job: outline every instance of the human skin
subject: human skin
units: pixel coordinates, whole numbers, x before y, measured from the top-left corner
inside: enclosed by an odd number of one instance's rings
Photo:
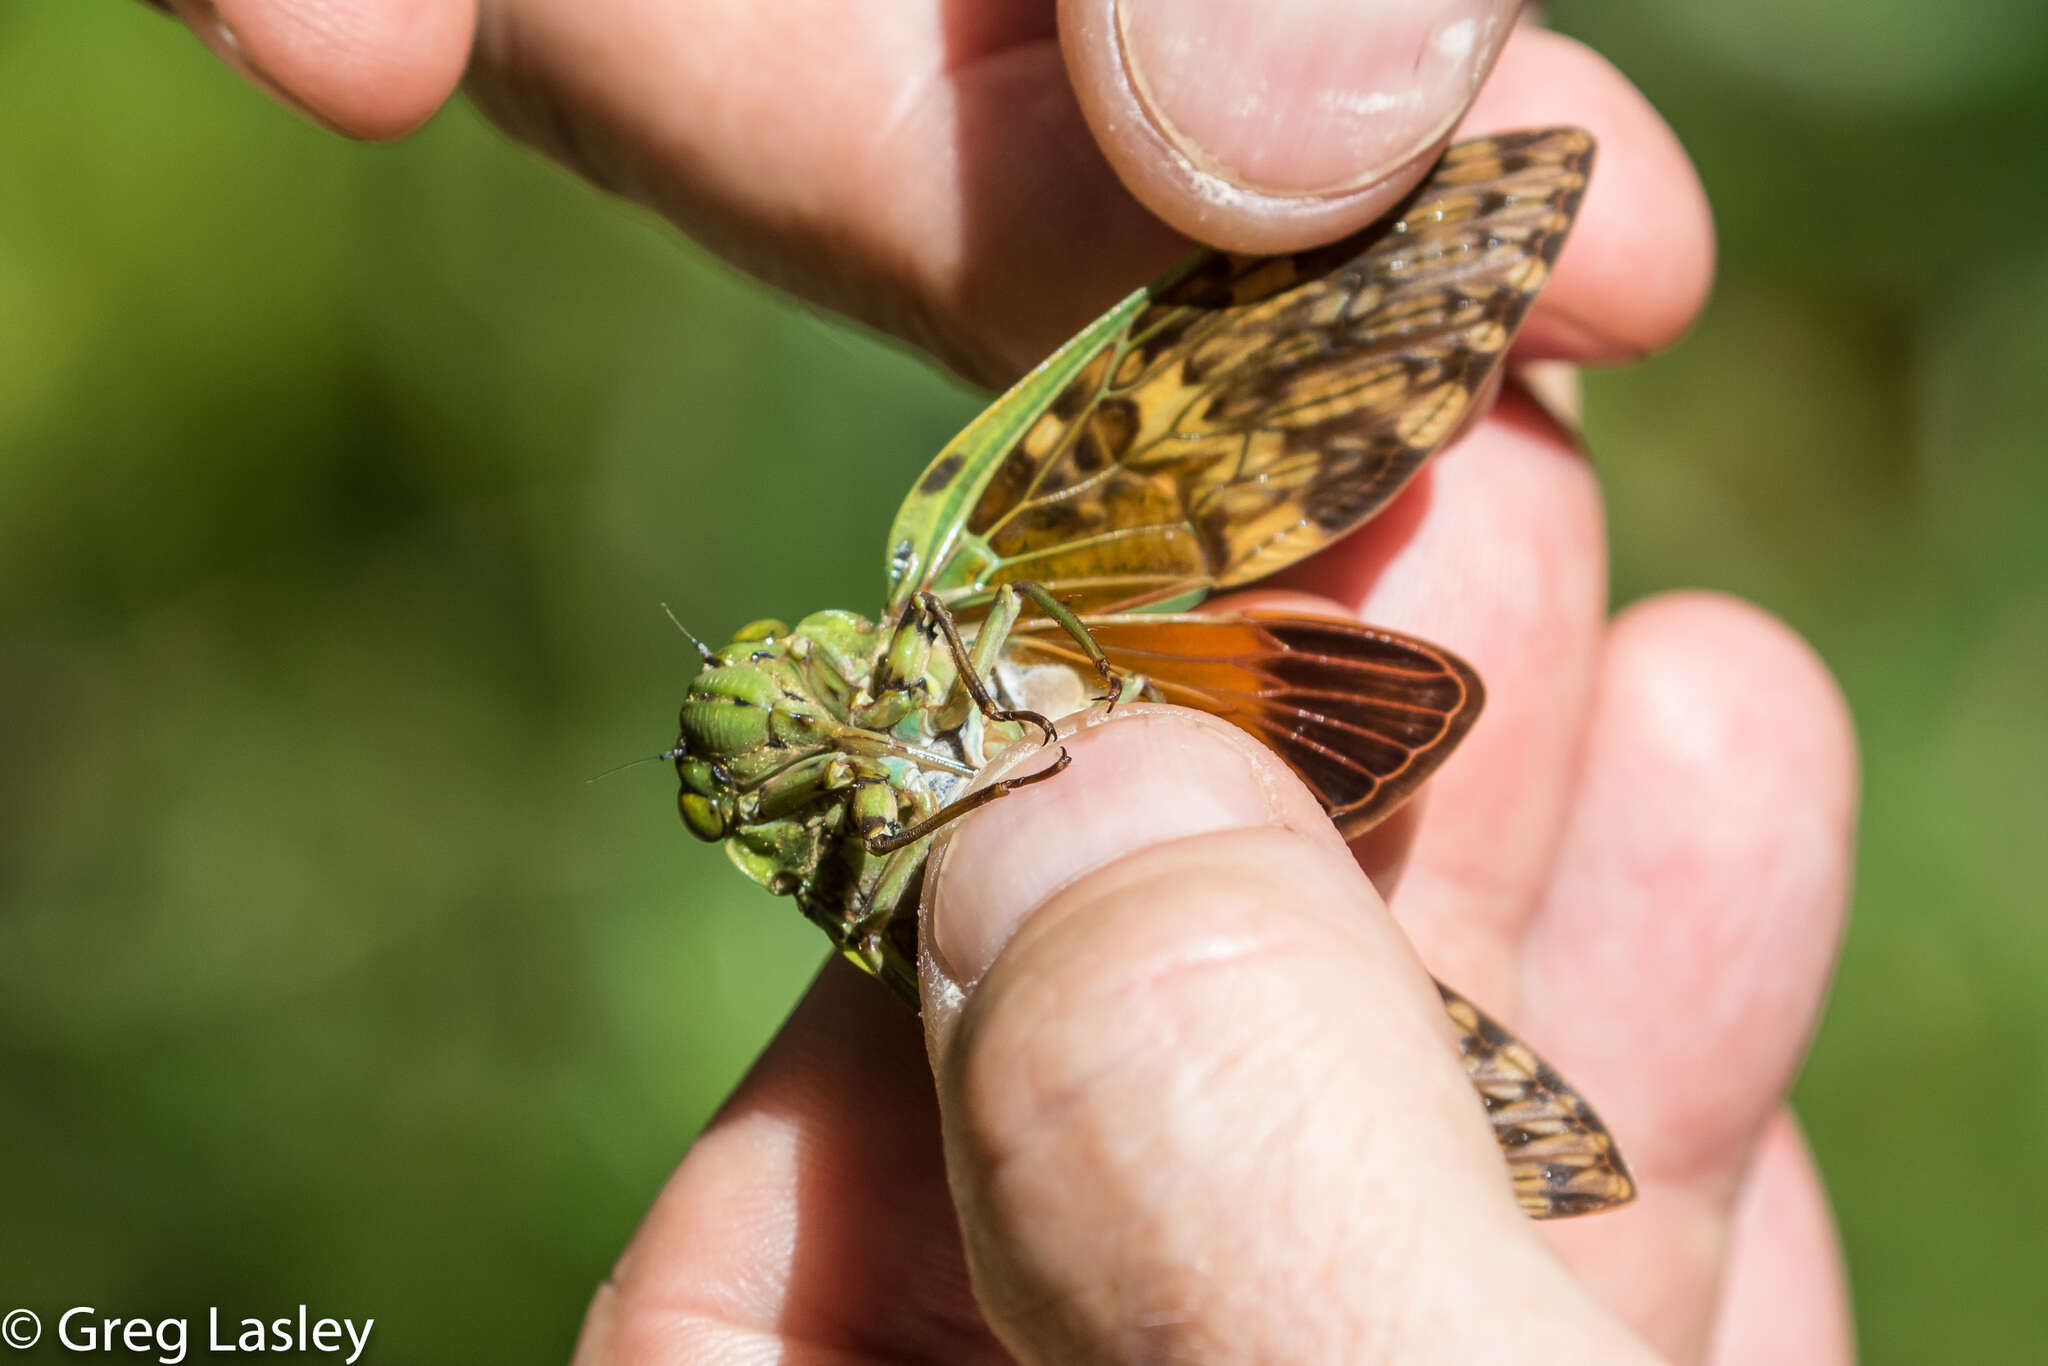
[[[1414,811],[1347,851],[1285,768],[1238,731],[1170,708],[1134,707],[1071,721],[1072,772],[989,805],[951,831],[926,891],[923,1028],[852,968],[833,962],[675,1172],[591,1306],[579,1362],[1223,1360],[1841,1362],[1853,1353],[1828,1202],[1784,1100],[1812,1030],[1843,925],[1856,797],[1854,735],[1825,668],[1789,631],[1752,607],[1712,594],[1666,594],[1608,616],[1599,490],[1581,450],[1544,410],[1512,392],[1370,526],[1283,577],[1287,591],[1457,649],[1487,678],[1487,713]],[[1491,58],[1491,39],[1470,43],[1468,72],[1422,62],[1446,23],[1500,36],[1513,6],[1328,2],[930,0],[917,6],[745,0],[167,0],[214,51],[288,104],[351,136],[394,137],[424,120],[462,81],[502,123],[766,278],[917,343],[973,378],[1006,380],[1197,238],[1243,249],[1287,249],[1363,225],[1419,176]],[[1517,347],[1521,356],[1616,364],[1668,344],[1704,302],[1713,231],[1692,169],[1651,107],[1601,58],[1556,35],[1515,28],[1458,134],[1569,122],[1596,133],[1600,162],[1573,238]],[[1600,1107],[1643,1185],[1635,1207],[1557,1227],[1520,1220],[1422,964],[1516,1027]]]

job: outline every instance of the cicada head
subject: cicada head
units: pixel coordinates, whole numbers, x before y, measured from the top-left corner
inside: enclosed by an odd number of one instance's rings
[[[809,619],[795,631],[776,620],[749,623],[722,649],[706,652],[705,666],[692,681],[680,709],[678,742],[671,753],[680,779],[679,808],[684,824],[697,837],[715,843],[787,812],[762,808],[788,805],[791,772],[812,768],[801,761],[831,753],[837,735],[843,685],[833,661],[840,652],[810,638]],[[856,659],[862,650],[858,642],[844,643]]]

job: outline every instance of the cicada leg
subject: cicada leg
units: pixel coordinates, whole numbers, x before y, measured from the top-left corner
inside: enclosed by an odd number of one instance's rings
[[[1005,647],[1022,610],[1022,598],[1006,586],[996,593],[977,628],[977,632],[970,656],[971,671],[979,678],[992,679]]]
[[[992,721],[1030,724],[1040,728],[1044,735],[1043,744],[1050,744],[1058,737],[1050,719],[1035,711],[1002,708],[984,680],[983,674],[989,666],[979,663],[982,641],[978,637],[976,653],[971,654],[961,637],[950,613],[936,595],[924,590],[918,594],[917,603],[939,629],[954,663],[958,678],[983,716]],[[981,635],[987,636],[993,629],[997,635],[993,649],[998,650],[1008,630],[998,622],[984,622]]]
[[[916,969],[916,916],[910,901],[928,851],[917,847],[905,847],[885,856],[867,894],[864,910],[849,921],[821,922],[847,957],[887,985],[913,1010],[920,1008]]]
[[[1091,660],[1106,691],[1097,699],[1112,709],[1121,694],[1122,678],[1080,619],[1042,584],[1031,580],[1019,580],[1004,585],[998,592],[998,601],[1005,594],[1020,594],[1034,602],[1052,622],[1075,641]],[[1016,615],[1014,611],[1010,615],[1013,622]]]
[[[861,825],[861,835],[868,852],[877,855],[887,855],[915,843],[965,815],[1014,790],[1047,780],[1063,771],[1072,760],[1063,746],[1057,759],[1045,769],[1019,777],[1002,779],[953,802],[908,826],[899,826],[886,818],[878,823],[870,823],[872,812],[856,816]],[[856,792],[856,811],[860,812],[861,791]]]
[[[929,852],[926,842],[914,841],[883,857],[868,889],[863,911],[851,920],[831,929],[845,955],[891,988],[914,1011],[920,1008],[917,974],[918,938],[916,899]]]

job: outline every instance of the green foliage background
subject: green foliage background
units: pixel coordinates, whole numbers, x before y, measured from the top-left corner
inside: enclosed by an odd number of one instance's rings
[[[688,659],[654,604],[710,630],[827,604],[879,567],[881,530],[908,478],[979,402],[914,359],[773,297],[501,139],[459,106],[398,148],[344,147],[232,82],[175,29],[134,6],[14,0],[0,8],[0,1075],[0,1303],[183,1315],[199,1306],[375,1315],[380,1361],[561,1361],[586,1300],[657,1184],[815,967],[812,933],[682,834],[658,769],[585,786],[587,774],[665,744]],[[1867,803],[1857,905],[1840,983],[1798,1099],[1839,1206],[1870,1361],[2023,1360],[2038,1349],[2048,1121],[2048,795],[2048,467],[2037,421],[2048,351],[2048,12],[2031,0],[1575,4],[1552,17],[1606,50],[1662,105],[1698,159],[1719,213],[1725,259],[1715,305],[1690,340],[1645,368],[1591,379],[1591,433],[1612,504],[1617,601],[1679,584],[1719,586],[1762,601],[1809,635],[1841,675],[1867,746]]]

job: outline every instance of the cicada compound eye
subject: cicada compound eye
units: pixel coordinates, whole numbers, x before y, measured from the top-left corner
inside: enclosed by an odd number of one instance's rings
[[[679,811],[683,821],[693,835],[707,842],[715,842],[723,839],[728,832],[728,822],[724,812],[716,801],[699,793],[686,790],[679,794]]]

